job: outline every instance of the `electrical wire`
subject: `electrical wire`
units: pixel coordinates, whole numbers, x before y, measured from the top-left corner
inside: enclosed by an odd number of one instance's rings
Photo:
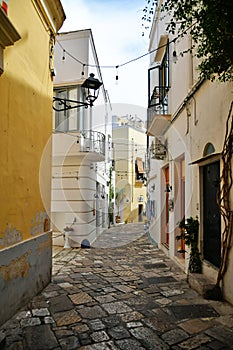
[[[68,51],[67,51],[59,41],[57,38],[57,41],[56,41],[62,50],[64,55],[64,51],[66,54],[66,55],[73,59],[77,62],[83,66],[87,66],[92,67],[104,69],[104,68],[117,69],[124,66],[134,62],[143,58],[161,49],[162,48],[167,46],[171,44],[181,37],[191,29],[196,23],[197,22],[195,22],[186,29],[180,33],[175,37],[171,40],[164,44],[150,51],[132,59],[127,61],[120,64],[114,65],[98,65],[94,64],[86,63],[83,62]]]

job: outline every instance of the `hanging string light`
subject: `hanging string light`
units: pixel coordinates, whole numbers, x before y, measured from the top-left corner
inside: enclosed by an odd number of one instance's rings
[[[118,68],[121,67],[125,66],[143,58],[155,52],[156,52],[162,48],[173,43],[174,43],[174,47],[173,54],[174,60],[177,60],[177,55],[175,47],[176,40],[180,37],[181,37],[191,29],[196,23],[197,22],[193,22],[190,26],[167,43],[160,46],[152,50],[132,59],[122,63],[118,65],[98,65],[94,64],[84,63],[68,51],[64,49],[64,48],[61,43],[57,40],[57,43],[63,51],[63,55],[65,58],[64,53],[77,62],[83,66],[83,70],[82,74],[83,76],[84,68],[85,66],[104,69],[102,68],[108,68],[112,69],[114,68],[117,70],[116,75],[116,80],[117,82],[119,78],[118,73]]]
[[[85,75],[85,64],[83,64],[83,68],[81,73],[82,77]]]
[[[116,69],[116,84],[117,84],[119,79],[118,70],[119,66],[117,64]]]
[[[174,46],[172,56],[173,60],[173,64],[174,62],[176,64],[178,59],[177,59],[176,44],[176,40],[174,40]]]

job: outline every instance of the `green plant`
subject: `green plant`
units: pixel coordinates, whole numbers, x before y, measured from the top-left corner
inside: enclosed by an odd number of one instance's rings
[[[199,222],[197,218],[195,218],[191,217],[186,219],[184,218],[180,221],[179,226],[181,233],[180,235],[176,236],[176,239],[179,240],[184,239],[185,243],[189,248],[190,246],[190,253],[189,266],[188,268],[191,273],[201,273],[202,271],[202,263],[198,247],[198,238],[199,226]]]
[[[233,5],[232,0],[163,0],[162,13],[170,15],[170,23],[168,18],[167,30],[173,34],[181,37],[189,33],[192,38],[192,42],[191,46],[181,53],[190,52],[201,59],[199,69],[201,77],[213,80],[216,78],[222,81],[233,80],[233,48],[232,44],[233,34],[232,18],[233,14]]]

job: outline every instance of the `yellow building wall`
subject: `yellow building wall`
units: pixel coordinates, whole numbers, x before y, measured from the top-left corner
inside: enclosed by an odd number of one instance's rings
[[[115,186],[117,190],[124,189],[124,198],[120,208],[124,207],[122,218],[126,222],[136,222],[139,220],[138,211],[139,204],[143,204],[143,211],[145,211],[146,197],[146,187],[140,182],[135,180],[135,161],[137,157],[141,158],[144,163],[146,148],[146,134],[141,130],[126,126],[113,129],[113,142],[115,145],[115,165],[116,177]],[[143,195],[143,202],[138,202],[138,197]],[[118,213],[118,206],[116,209],[116,213]]]
[[[0,249],[49,230],[48,221],[42,198],[39,184],[40,164],[45,147],[51,136],[52,124],[52,98],[53,84],[49,70],[50,40],[49,34],[36,9],[32,0],[10,0],[8,8],[8,17],[22,38],[13,45],[4,49],[4,71],[0,78],[0,170],[1,174],[0,189],[1,200],[0,205]],[[50,195],[50,157],[47,153],[42,172],[43,191],[46,195],[46,208],[49,209]]]

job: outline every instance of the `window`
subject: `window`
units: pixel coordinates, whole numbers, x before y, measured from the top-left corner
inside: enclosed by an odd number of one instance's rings
[[[137,158],[135,162],[135,173],[136,181],[143,181],[144,177],[144,164],[142,160],[142,158]]]
[[[74,109],[69,109],[62,111],[56,111],[54,112],[55,116],[55,130],[64,132],[71,131],[80,131],[82,128],[81,122],[83,110],[82,108],[72,108]],[[69,88],[65,88],[55,89],[54,93],[54,97],[55,96],[62,99],[67,99],[77,101],[82,101],[83,99],[82,93],[80,87],[71,87]],[[59,101],[55,101],[55,106],[58,110],[59,108]]]
[[[169,70],[169,45],[165,44],[165,48],[159,55],[158,59],[161,59],[160,64],[155,67],[149,69],[148,73],[149,85],[149,107],[154,107],[157,112],[164,114],[168,114],[168,92],[170,87]]]

